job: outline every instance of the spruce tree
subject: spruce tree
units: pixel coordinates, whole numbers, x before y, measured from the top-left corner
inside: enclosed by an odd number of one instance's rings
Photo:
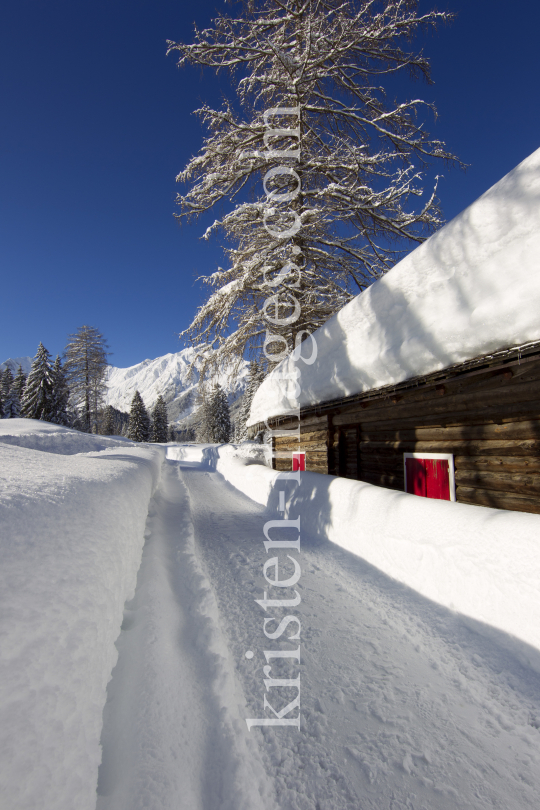
[[[210,404],[211,441],[214,443],[227,443],[230,441],[231,429],[230,414],[228,401],[225,393],[218,383],[214,387]]]
[[[11,371],[8,367],[3,374],[1,386],[2,390],[1,395],[3,415],[3,418],[16,418],[20,416],[20,412],[21,406],[17,390],[14,383],[14,379]]]
[[[23,417],[50,421],[52,416],[53,400],[54,377],[50,362],[50,355],[46,348],[40,343],[27,380],[21,409]]]
[[[19,365],[17,373],[14,380],[13,385],[17,393],[18,398],[20,403],[22,403],[23,399],[26,382],[27,378],[22,369],[21,365]]]
[[[116,425],[115,410],[112,405],[108,405],[105,410],[104,418],[103,431],[103,435],[116,435]]]
[[[253,398],[265,375],[263,365],[253,361],[250,364],[248,378],[245,391],[242,398],[242,402],[239,417],[237,430],[235,436],[235,441],[240,442],[247,440],[248,436],[247,423],[249,419]]]
[[[150,426],[150,421],[140,393],[137,389],[132,400],[129,418],[128,434],[128,438],[134,441],[141,442],[145,442],[149,440]]]
[[[159,395],[154,406],[152,417],[152,427],[151,442],[164,443],[168,441],[168,417],[166,404],[161,395]]]
[[[66,426],[70,424],[68,412],[68,403],[70,395],[60,357],[57,354],[52,371],[53,373],[53,392],[51,412],[51,421],[57,424]]]
[[[21,404],[16,389],[12,388],[3,404],[3,418],[18,418],[21,414]]]
[[[6,369],[2,372],[1,376],[0,385],[1,393],[4,400],[7,396],[14,381],[13,375],[10,368],[6,366]]]
[[[9,405],[9,394],[13,381],[13,374],[8,366],[4,371],[0,373],[0,418],[10,418]]]

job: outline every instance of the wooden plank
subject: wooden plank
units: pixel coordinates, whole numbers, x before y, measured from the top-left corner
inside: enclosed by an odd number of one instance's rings
[[[363,472],[385,472],[397,474],[403,474],[403,459],[401,458],[397,462],[394,460],[387,462],[367,462],[362,459],[360,465],[360,470]]]
[[[327,435],[326,431],[317,431],[308,433],[279,437],[275,437],[275,442],[281,445],[287,444],[291,446],[298,446],[301,444],[306,444],[316,442],[323,442],[326,447]]]
[[[304,445],[297,446],[293,448],[278,448],[283,452],[287,452],[292,455],[292,453],[303,452],[307,454],[313,454],[315,453],[323,455],[326,459],[327,455],[327,448],[325,444],[312,444],[314,445],[302,446]]]
[[[520,379],[520,381],[532,381],[540,378],[540,361],[538,360],[519,363],[515,362],[506,366],[512,371],[514,379]]]
[[[360,480],[369,483],[386,488],[401,491],[404,489],[404,481],[403,476],[401,479],[396,476],[374,474],[368,473],[364,474],[362,473]]]
[[[398,463],[393,462],[391,463],[372,462],[372,463],[362,460],[359,468],[363,471],[371,471],[399,473],[403,473],[403,460],[400,459]]]
[[[299,433],[292,433],[284,436],[278,437],[276,435],[275,440],[278,441],[282,440],[285,441],[296,441],[300,440],[309,441],[314,438],[323,437],[326,441],[327,435],[327,431],[319,429],[315,430],[309,429],[311,430]]]
[[[473,425],[434,427],[418,427],[414,429],[395,430],[391,431],[378,429],[374,426],[361,431],[361,441],[395,441],[460,440],[485,439],[499,438],[508,439],[518,438],[527,439],[540,439],[540,420],[526,420],[528,421],[510,422],[501,424],[493,423],[481,425]]]
[[[363,419],[359,423],[364,431],[368,431],[374,427],[378,430],[396,431],[406,429],[414,430],[419,427],[444,427],[506,423],[507,422],[532,421],[540,419],[540,400],[528,402],[519,402],[503,406],[490,406],[479,411],[471,410],[458,413],[447,413],[433,414],[416,412],[411,416],[369,422]]]
[[[505,493],[480,489],[463,487],[456,487],[456,497],[458,502],[486,506],[499,509],[505,509],[540,514],[540,501],[536,498],[519,497],[515,495],[509,495]]]
[[[320,416],[312,415],[307,416],[301,415],[301,428],[310,427],[320,426],[321,428],[326,430],[328,426],[328,418],[327,414],[319,415]]]
[[[540,415],[540,390],[533,392],[528,392],[527,396],[504,397],[488,396],[476,399],[463,398],[457,399],[441,399],[433,400],[421,407],[414,403],[407,403],[390,409],[386,408],[377,412],[356,414],[357,421],[366,431],[371,423],[383,424],[387,422],[390,428],[394,425],[407,428],[407,421],[411,428],[420,425],[470,424],[473,419],[482,424],[491,421],[499,421],[504,417],[527,415],[534,420]],[[340,420],[337,415],[334,420]]]
[[[325,465],[313,465],[308,463],[307,466],[307,470],[305,471],[312,472],[316,472],[322,474],[328,474],[327,466]]]
[[[309,442],[315,440],[326,441],[326,433],[318,431],[320,432],[315,433],[295,435],[279,437],[275,437],[274,441],[282,445],[298,446],[303,442]]]
[[[467,397],[476,390],[483,393],[487,383],[490,389],[505,388],[521,383],[540,383],[540,360],[523,362],[520,366],[519,360],[515,360],[501,369],[494,371],[487,369],[483,373],[460,377],[451,377],[443,382],[446,390],[444,399],[450,396],[456,396],[461,394]],[[396,404],[390,402],[391,391],[377,398],[363,400],[362,404],[357,401],[349,405],[345,404],[335,406],[339,413],[334,412],[333,419],[339,419],[341,424],[354,424],[364,416],[371,421],[380,417],[372,417],[370,412],[382,408],[396,408],[413,402],[417,403],[434,399],[442,399],[436,389],[442,384],[438,382],[426,386],[422,384],[417,387],[396,392],[403,399]],[[514,377],[510,380],[506,380],[502,375],[510,369]],[[307,417],[303,418],[325,418],[323,417]]]
[[[328,417],[326,414],[322,415],[307,415],[300,413],[300,419],[294,418],[288,418],[283,421],[280,420],[278,425],[278,418],[268,419],[271,429],[277,432],[281,430],[291,430],[292,433],[299,428],[317,427],[316,426],[326,430],[328,423]]]
[[[291,442],[300,440],[300,438],[309,440],[313,437],[321,436],[326,439],[327,433],[326,429],[307,427],[300,430],[290,431],[281,436],[277,434],[273,437],[275,441],[289,441]]]
[[[540,497],[540,475],[521,473],[511,473],[495,471],[455,470],[456,485],[487,490],[493,490],[530,496]]]
[[[327,428],[324,425],[323,427],[319,426],[305,426],[301,425],[300,436],[322,435],[327,436],[328,434]]]
[[[536,456],[540,455],[540,439],[528,440],[498,440],[472,441],[434,442],[378,442],[360,443],[361,453],[371,450],[381,452],[406,452],[451,453],[455,455],[489,455]]]
[[[488,414],[493,411],[494,407],[501,409],[505,406],[520,405],[527,401],[536,402],[540,401],[540,382],[536,381],[529,383],[516,383],[511,388],[507,387],[497,389],[488,395],[484,392],[477,395],[460,394],[441,397],[433,396],[429,398],[424,397],[422,403],[418,402],[418,398],[404,396],[403,400],[397,404],[393,405],[386,403],[384,407],[361,409],[352,412],[337,414],[333,420],[335,425],[346,424],[356,420],[363,423],[388,420],[396,421],[411,417],[417,421],[425,415],[462,415],[468,412],[484,413]]]
[[[277,418],[273,418],[268,420],[269,429],[275,432],[290,430],[291,431],[297,430],[300,424],[300,418],[296,419],[287,419],[284,421],[278,420]],[[264,424],[263,422],[258,424]]]
[[[311,432],[307,434],[301,434],[300,439],[300,443],[304,443],[321,442],[327,445],[328,436],[326,431],[318,431],[316,432]]]
[[[291,452],[306,451],[310,449],[324,450],[326,453],[327,447],[325,439],[322,440],[306,442],[303,441],[299,442],[295,442],[287,440],[276,440],[276,450],[285,451],[290,450]]]
[[[416,418],[423,414],[464,416],[471,412],[484,413],[491,413],[495,407],[502,410],[506,407],[527,402],[540,400],[540,383],[517,384],[512,388],[499,389],[475,395],[463,394],[450,395],[443,397],[435,397],[420,403],[406,399],[402,402],[392,407],[381,408],[377,414],[367,412],[361,421],[368,422],[374,419],[381,420],[385,418],[396,420],[411,417]]]
[[[490,387],[496,387],[498,378],[503,386],[515,384],[517,382],[532,382],[540,380],[540,364],[537,359],[535,362],[528,362],[521,364],[517,361],[511,364],[507,364],[502,368],[484,372],[486,373],[454,378],[448,381],[446,385],[454,387],[457,385],[464,390],[482,391]],[[469,387],[472,381],[474,387]],[[506,377],[509,373],[512,377]]]
[[[504,368],[479,370],[475,373],[453,376],[434,382],[422,384],[406,389],[398,389],[394,392],[388,391],[378,399],[369,401],[373,403],[382,401],[384,397],[391,397],[396,395],[406,397],[413,397],[419,402],[427,398],[441,396],[441,387],[444,386],[443,396],[462,393],[468,396],[477,392],[484,393],[485,391],[514,385],[518,382],[538,382],[540,378],[540,362],[526,364],[522,367],[525,373],[520,373],[520,368],[516,360],[516,364],[507,364]],[[506,377],[509,373],[512,377]]]
[[[490,470],[499,469],[505,472],[536,472],[540,473],[540,457],[531,457],[525,456],[521,457],[507,456],[454,456],[454,464],[456,469],[465,470]]]

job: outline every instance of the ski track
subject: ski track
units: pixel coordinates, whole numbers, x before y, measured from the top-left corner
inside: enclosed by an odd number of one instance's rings
[[[146,528],[146,541],[134,599],[126,605],[124,623],[118,642],[119,658],[109,685],[102,738],[103,756],[100,770],[96,810],[265,810],[273,805],[271,784],[263,769],[255,740],[249,738],[239,711],[235,680],[227,661],[229,657],[220,631],[214,594],[196,557],[186,489],[180,478],[177,462],[164,462],[162,482],[151,503]]]
[[[103,754],[97,810],[244,810],[461,810],[519,810],[537,806],[540,784],[540,687],[538,675],[522,666],[492,640],[473,631],[464,618],[428,601],[339,547],[301,536],[301,604],[296,608],[264,610],[254,601],[271,589],[261,575],[265,560],[263,524],[273,516],[198,463],[168,461],[148,518],[146,543],[135,598],[126,608],[125,628],[118,641],[119,655],[104,716]],[[272,677],[294,677],[301,671],[301,728],[255,728],[248,734],[244,718],[264,717],[263,651],[284,646],[263,635],[263,618],[293,614],[300,617],[302,661],[272,661]],[[267,697],[279,708],[293,698],[297,690],[279,704],[273,688]],[[256,653],[250,661],[244,657],[247,649]]]

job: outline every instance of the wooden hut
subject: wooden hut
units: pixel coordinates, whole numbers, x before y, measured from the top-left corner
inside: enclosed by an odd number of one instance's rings
[[[251,419],[253,432],[267,425],[273,433],[274,467],[280,470],[300,469],[343,476],[402,491],[478,505],[540,513],[540,149],[470,207],[349,304],[314,335],[319,355],[312,367],[288,358],[262,385],[254,400]],[[299,419],[288,415],[292,402],[284,393],[282,379],[299,367],[301,393],[298,399]]]

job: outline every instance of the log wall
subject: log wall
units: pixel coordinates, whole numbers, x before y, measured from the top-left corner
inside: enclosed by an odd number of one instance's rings
[[[275,448],[286,456],[275,460],[276,469],[290,470],[292,450],[305,450],[307,470],[339,475],[398,490],[404,491],[403,452],[450,453],[454,455],[457,502],[540,513],[540,358],[521,363],[516,360],[500,369],[477,371],[450,378],[444,382],[401,391],[350,403],[339,403],[325,414],[316,416],[307,412],[301,416],[300,438],[277,437],[273,440]]]
[[[298,431],[298,420],[290,420],[280,423],[277,429],[277,434],[273,439],[273,448],[275,453],[274,468],[283,471],[290,471],[292,467],[292,453],[298,451],[306,452],[306,469],[313,472],[328,473],[328,419],[327,415],[320,417],[311,415],[302,417],[300,427]],[[280,436],[279,432],[290,431],[290,435]]]

